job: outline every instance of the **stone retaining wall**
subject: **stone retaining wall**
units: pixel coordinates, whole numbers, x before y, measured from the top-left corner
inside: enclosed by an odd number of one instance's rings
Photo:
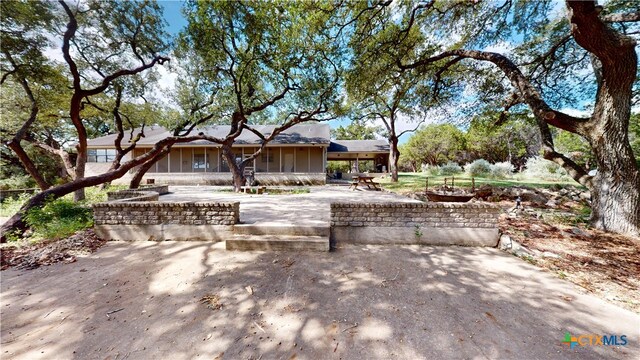
[[[491,246],[496,246],[499,237],[497,221],[501,210],[498,206],[482,203],[331,203],[331,240],[334,245],[339,242],[352,243],[387,244],[422,244],[445,245]]]
[[[160,241],[165,240],[210,240],[219,241],[233,233],[233,225],[239,222],[239,202],[223,203],[189,202],[158,202],[130,201],[138,199],[123,199],[110,202],[94,204],[93,211],[95,230],[98,235],[109,240],[123,240],[127,241],[148,240]]]

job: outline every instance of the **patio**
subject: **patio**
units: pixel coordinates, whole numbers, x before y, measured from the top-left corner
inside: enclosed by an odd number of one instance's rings
[[[263,224],[309,226],[329,226],[330,212],[330,203],[338,201],[343,202],[420,202],[409,198],[390,193],[375,191],[355,191],[349,190],[348,186],[328,185],[322,186],[305,187],[311,192],[300,194],[270,195],[240,194],[229,192],[221,192],[225,189],[229,191],[230,187],[208,186],[170,186],[171,193],[161,196],[159,201],[169,202],[184,201],[215,201],[219,202],[240,201],[240,222],[246,224]]]

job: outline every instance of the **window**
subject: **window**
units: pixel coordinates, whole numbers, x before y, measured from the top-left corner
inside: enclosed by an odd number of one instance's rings
[[[193,167],[194,170],[204,170],[205,168],[205,155],[203,154],[194,154]]]
[[[111,162],[115,160],[116,154],[116,149],[88,149],[88,155],[87,162],[95,162],[102,163]]]
[[[274,162],[273,151],[268,151],[268,149],[264,149],[262,153],[261,154],[261,162],[267,163],[266,162],[272,163]]]

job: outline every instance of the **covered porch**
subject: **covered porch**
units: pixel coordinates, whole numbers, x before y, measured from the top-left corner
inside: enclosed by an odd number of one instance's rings
[[[362,173],[377,174],[383,175],[389,170],[389,146],[385,140],[335,140],[330,143],[327,153],[328,172],[335,178],[349,178],[354,175]]]

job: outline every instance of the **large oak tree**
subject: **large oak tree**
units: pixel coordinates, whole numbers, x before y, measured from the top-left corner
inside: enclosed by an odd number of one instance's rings
[[[492,64],[502,74],[513,90],[507,100],[507,108],[524,103],[535,116],[542,137],[544,157],[563,166],[574,179],[591,190],[592,204],[591,224],[599,229],[638,236],[640,232],[640,173],[628,137],[634,83],[637,79],[638,64],[636,50],[637,43],[629,26],[616,26],[615,22],[633,23],[640,20],[640,14],[635,8],[628,12],[609,12],[621,6],[616,2],[607,3],[608,10],[591,1],[566,1],[566,18],[549,19],[552,8],[549,2],[508,2],[501,4],[476,4],[452,2],[444,5],[434,2],[414,4],[407,12],[407,27],[418,26],[428,31],[428,23],[445,21],[452,26],[464,23],[464,31],[455,43],[422,45],[423,51],[416,58],[398,57],[398,68],[406,70],[431,68],[444,69],[454,60],[476,66],[477,62]],[[589,176],[585,169],[555,150],[549,125],[581,136],[589,143],[594,154],[598,171],[595,176]],[[483,50],[492,38],[504,39],[505,29],[514,23],[525,31],[519,34],[530,50],[524,53],[509,55]],[[591,116],[578,118],[560,110],[559,106],[573,100],[575,107],[580,107],[580,100],[591,96]],[[595,86],[591,93],[587,87],[581,91],[580,85],[591,81]],[[580,75],[590,70],[591,77]],[[537,55],[527,57],[528,52]],[[583,70],[571,72],[566,70]]]

